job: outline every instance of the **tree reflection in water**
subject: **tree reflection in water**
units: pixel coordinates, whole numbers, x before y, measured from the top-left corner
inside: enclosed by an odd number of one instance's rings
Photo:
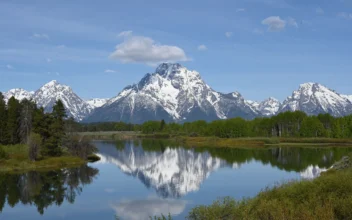
[[[44,210],[54,204],[60,206],[65,200],[70,203],[74,203],[76,196],[81,194],[84,186],[92,183],[94,177],[98,174],[99,170],[85,165],[77,168],[70,168],[45,172],[30,171],[30,172],[23,174],[0,174],[0,211],[2,212],[7,200],[9,206],[14,207],[18,204],[21,203],[25,205],[32,205],[36,206],[39,213],[44,215]]]

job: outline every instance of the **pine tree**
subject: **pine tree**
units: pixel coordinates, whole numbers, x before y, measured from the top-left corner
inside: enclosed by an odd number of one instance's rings
[[[20,109],[20,104],[18,100],[17,100],[13,97],[11,97],[8,102],[8,110],[7,123],[7,127],[9,142],[11,144],[15,144],[19,143],[20,140],[19,135],[19,129]]]
[[[53,111],[51,115],[52,117],[52,123],[50,123],[50,129],[49,127],[50,132],[50,136],[46,144],[47,149],[47,153],[51,156],[57,156],[61,154],[61,146],[63,139],[65,135],[65,119],[66,115],[65,108],[61,100],[58,100],[53,107]]]
[[[0,144],[6,144],[7,140],[6,136],[7,136],[7,117],[6,104],[4,98],[4,97],[0,91]]]
[[[160,123],[160,131],[163,131],[165,127],[165,122],[163,118]]]

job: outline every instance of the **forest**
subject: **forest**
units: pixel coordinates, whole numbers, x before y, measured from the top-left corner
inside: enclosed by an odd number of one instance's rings
[[[20,101],[12,97],[6,103],[2,94],[0,92],[0,159],[11,159],[9,153],[16,149],[20,149],[12,155],[18,159],[20,153],[26,152],[31,161],[36,161],[45,157],[59,157],[63,155],[67,155],[86,159],[88,155],[92,154],[96,149],[91,145],[88,140],[83,140],[72,134],[71,120],[67,120],[65,108],[61,100],[56,101],[51,112],[45,112],[43,108],[39,108],[33,101],[25,99]]]
[[[235,118],[224,120],[218,120],[210,122],[201,120],[199,121],[180,123],[165,123],[165,121],[149,121],[140,125],[136,125],[119,122],[113,122],[86,124],[77,124],[75,129],[82,132],[87,131],[139,131],[144,134],[148,134],[163,133],[188,136],[212,136],[222,138],[260,137],[276,137],[315,138],[352,138],[352,115],[343,117],[334,117],[329,114],[320,114],[316,116],[310,116],[299,110],[294,112],[284,112],[274,116],[270,117],[257,118],[252,120],[247,120],[240,118]]]

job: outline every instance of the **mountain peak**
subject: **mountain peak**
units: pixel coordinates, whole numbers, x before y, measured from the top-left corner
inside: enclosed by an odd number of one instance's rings
[[[16,89],[12,89],[7,92],[6,92],[3,94],[6,102],[12,97],[14,97],[19,100],[28,99],[28,100],[32,98],[34,93],[35,92],[30,91],[27,91],[21,88],[14,88]]]
[[[160,75],[163,76],[167,76],[171,74],[173,72],[182,68],[184,67],[181,64],[177,63],[163,63],[161,64],[157,67],[157,68],[155,72]]]
[[[55,86],[59,84],[57,81],[58,80],[53,80],[49,82],[44,85],[45,86]]]
[[[270,101],[279,102],[279,100],[273,97],[270,97],[264,101]]]
[[[337,117],[341,116],[348,115],[352,109],[351,102],[347,99],[335,91],[324,86],[318,83],[313,83],[305,83],[300,85],[299,89],[293,92],[292,96],[289,96],[284,102],[279,112],[288,111],[294,111],[298,110],[306,112],[309,115],[316,115],[322,113],[328,113],[332,115]]]

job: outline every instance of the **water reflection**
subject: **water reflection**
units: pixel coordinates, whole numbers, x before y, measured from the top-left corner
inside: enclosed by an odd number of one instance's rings
[[[39,172],[33,171],[23,174],[0,174],[0,211],[2,211],[6,203],[7,202],[10,207],[14,208],[17,204],[21,203],[25,205],[35,205],[38,211],[42,215],[44,214],[44,210],[50,206],[55,205],[60,206],[65,201],[73,204],[77,195],[82,193],[84,185],[91,184],[94,178],[99,172],[97,169],[85,165],[77,168],[64,169],[46,172]]]
[[[190,192],[198,190],[201,184],[210,174],[212,172],[220,167],[229,166],[227,162],[221,159],[212,156],[207,152],[202,152],[200,153],[182,148],[167,148],[163,151],[147,151],[142,147],[131,144],[118,151],[114,148],[108,145],[105,145],[99,148],[99,155],[101,159],[100,163],[111,163],[116,165],[125,173],[136,177],[145,184],[149,188],[154,187],[159,196],[166,198],[170,197],[177,198],[182,196]]]
[[[317,177],[337,160],[347,153],[350,149],[339,149],[285,148],[255,149],[239,149],[199,148],[192,149],[179,147],[172,147],[172,144],[163,141],[149,140],[141,141],[127,141],[123,142],[119,141],[115,143],[108,142],[97,144],[99,151],[99,155],[102,159],[100,163],[109,163],[114,164],[126,174],[136,177],[148,188],[154,188],[159,196],[165,198],[179,198],[191,192],[199,191],[201,185],[208,177],[211,173],[220,168],[227,167],[234,169],[240,168],[242,164],[249,163],[253,161],[260,161],[263,165],[268,164],[281,170],[298,172],[304,178],[309,179]]]

